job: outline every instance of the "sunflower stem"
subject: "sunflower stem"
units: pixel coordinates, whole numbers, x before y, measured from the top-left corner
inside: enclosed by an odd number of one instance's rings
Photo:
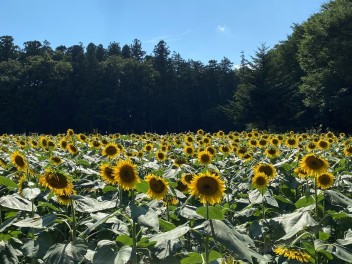
[[[167,221],[170,222],[169,206],[169,199],[166,199],[166,209],[167,217]]]
[[[318,202],[317,187],[317,177],[313,177],[315,178],[314,191],[315,189],[315,214],[317,220],[318,218]]]
[[[138,263],[137,254],[137,245],[136,228],[136,223],[134,219],[132,219],[132,238],[133,242],[132,249],[132,262],[133,264],[137,264]],[[135,202],[135,200],[134,189],[132,189],[131,192],[131,202],[133,206]]]
[[[75,213],[73,199],[70,198],[71,211],[72,215],[72,241],[75,241],[76,239],[76,222]]]
[[[262,214],[263,224],[267,223],[266,222],[265,210],[264,195],[264,188],[261,188],[262,202]],[[263,232],[263,253],[267,252],[266,251],[266,235],[264,230]]]
[[[205,263],[208,264],[209,262],[209,235],[207,232],[206,236],[205,249]],[[206,221],[210,220],[209,219],[209,204],[207,200],[206,205]]]
[[[119,186],[119,208],[122,208],[122,204],[123,194],[123,190],[121,186]]]

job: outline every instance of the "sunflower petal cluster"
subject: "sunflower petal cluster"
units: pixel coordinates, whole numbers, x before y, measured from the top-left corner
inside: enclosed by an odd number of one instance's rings
[[[44,174],[40,176],[39,180],[39,184],[46,188],[50,189],[51,191],[57,195],[70,195],[74,193],[74,188],[71,177],[59,171],[54,171],[56,170],[48,169]]]
[[[132,164],[133,163],[129,160],[120,160],[117,164],[117,165],[113,167],[113,175],[118,185],[122,187],[122,189],[127,190],[134,189],[136,184],[140,182],[140,179],[136,170],[136,165]]]
[[[276,254],[287,258],[290,259],[296,260],[300,262],[305,263],[309,262],[310,258],[310,255],[309,255],[305,252],[299,249],[295,249],[282,246],[279,246],[273,250]]]
[[[153,199],[160,200],[164,198],[168,191],[168,184],[164,179],[153,174],[148,174],[145,178],[146,182],[149,184],[149,188],[147,192],[148,195]]]

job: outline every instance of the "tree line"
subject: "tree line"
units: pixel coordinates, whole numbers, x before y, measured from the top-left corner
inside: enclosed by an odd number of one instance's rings
[[[146,54],[137,38],[130,44],[121,45],[117,42],[111,42],[107,48],[90,42],[85,48],[81,43],[68,47],[62,45],[52,49],[48,41],[26,41],[21,49],[14,44],[14,38],[10,36],[0,36],[0,133],[21,133],[26,132],[49,133],[59,133],[71,128],[80,131],[139,133],[146,131],[161,133],[169,132],[194,131],[201,128],[207,131],[250,129],[254,128],[275,131],[304,130],[320,126],[332,130],[350,132],[352,123],[352,35],[352,0],[335,0],[323,5],[320,12],[311,16],[306,22],[294,25],[292,34],[271,49],[263,43],[249,60],[242,52],[240,66],[236,67],[225,56],[221,61],[211,60],[206,64],[193,60],[185,60],[179,53],[171,52],[166,42],[162,40],[155,46],[152,54]]]

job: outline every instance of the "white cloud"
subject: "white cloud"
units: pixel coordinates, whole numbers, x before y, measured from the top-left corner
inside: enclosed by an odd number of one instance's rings
[[[226,27],[222,25],[218,25],[217,27],[217,31],[224,32],[225,32],[226,28]]]

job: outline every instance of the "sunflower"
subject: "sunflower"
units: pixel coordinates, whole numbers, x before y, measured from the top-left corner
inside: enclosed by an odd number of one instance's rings
[[[166,159],[166,154],[165,153],[161,151],[157,151],[156,154],[156,159],[159,161],[165,161]]]
[[[280,150],[278,148],[272,147],[270,147],[265,150],[265,154],[268,158],[272,159],[276,158],[280,156]]]
[[[30,141],[31,146],[34,148],[38,148],[39,146],[39,145],[38,141],[37,141],[33,139]]]
[[[295,138],[291,138],[293,137],[286,139],[286,146],[288,146],[290,148],[294,148],[298,146],[298,140]]]
[[[110,159],[113,159],[114,158],[119,154],[120,150],[117,146],[116,144],[112,143],[108,143],[104,148],[102,151],[102,155],[105,156],[106,156]]]
[[[306,145],[306,149],[309,151],[315,150],[317,148],[317,144],[316,143],[312,141],[313,142],[311,142]]]
[[[28,167],[28,166],[27,162],[25,158],[20,152],[16,151],[11,154],[11,161],[15,166],[18,170],[23,171],[25,171]]]
[[[67,149],[72,155],[76,155],[78,153],[78,149],[75,145],[70,143],[70,144],[67,145]]]
[[[151,152],[153,149],[153,144],[149,143],[144,146],[144,150],[147,152]]]
[[[87,136],[85,134],[81,133],[77,135],[77,139],[82,142],[86,142],[87,140]]]
[[[269,180],[273,179],[276,175],[277,173],[275,168],[272,164],[258,163],[254,168],[254,174],[263,173],[267,176]]]
[[[58,195],[56,194],[57,201],[61,204],[64,205],[70,205],[71,199],[70,195]]]
[[[224,132],[221,130],[217,132],[216,135],[218,138],[222,138],[224,136]]]
[[[16,142],[17,144],[20,148],[25,148],[27,145],[27,143],[23,140],[19,140]]]
[[[303,178],[304,178],[308,177],[307,172],[301,168],[299,167],[298,167],[294,169],[294,173],[296,173],[298,177]]]
[[[310,255],[300,249],[289,248],[284,246],[277,246],[273,251],[278,255],[286,257],[286,258],[296,260],[302,263],[306,263],[310,261]]]
[[[343,153],[344,151],[345,156],[351,157],[352,155],[352,145],[346,145],[344,148]]]
[[[226,155],[230,153],[231,149],[229,146],[223,145],[221,146],[220,147],[220,151],[224,154]]]
[[[195,175],[192,173],[183,173],[181,177],[181,182],[185,185],[189,186]]]
[[[132,164],[130,160],[120,160],[117,164],[117,165],[113,167],[113,175],[117,184],[123,188],[121,189],[127,190],[134,189],[136,184],[140,182],[140,178],[138,176],[136,169],[136,165]]]
[[[201,203],[206,204],[204,203],[208,203],[212,205],[220,202],[224,194],[225,188],[225,182],[215,175],[208,172],[205,173],[201,173],[193,178],[191,182],[190,187],[191,194],[195,197],[199,198]]]
[[[257,146],[261,148],[265,148],[268,144],[268,143],[267,139],[263,138],[261,138],[258,142]]]
[[[327,161],[325,159],[314,154],[306,154],[301,160],[299,164],[299,167],[306,171],[309,176],[316,176],[326,172],[327,169],[329,165]]]
[[[176,189],[181,192],[185,193],[189,191],[188,185],[184,184],[181,180],[179,180],[175,183],[177,183]]]
[[[277,146],[275,145],[279,145],[280,142],[278,138],[274,137],[270,139],[270,142],[271,144]]]
[[[174,166],[178,167],[182,167],[180,166],[187,163],[187,162],[185,158],[181,157],[176,157],[174,161]]]
[[[91,146],[96,149],[99,149],[102,145],[102,143],[97,139],[95,138],[93,139],[89,142],[90,146]]]
[[[321,188],[322,189],[326,189],[332,186],[334,182],[334,177],[331,173],[327,172],[325,172],[316,177],[317,182],[317,186]]]
[[[206,165],[210,164],[212,160],[212,156],[210,152],[206,150],[198,152],[198,160],[201,164],[205,164]]]
[[[146,182],[149,184],[149,188],[147,192],[148,195],[153,199],[160,200],[164,198],[168,191],[168,184],[164,179],[153,174],[148,174],[145,178]]]
[[[255,174],[253,178],[252,177],[252,182],[255,187],[259,189],[263,188],[267,186],[269,182],[269,178],[268,177],[265,173],[261,172]]]
[[[72,180],[69,176],[63,173],[51,170],[47,170],[44,174],[40,176],[39,180],[39,184],[51,190],[52,191],[57,195],[70,195],[74,193],[73,187]]]
[[[100,175],[106,183],[111,184],[115,184],[116,182],[115,177],[113,175],[113,168],[108,164],[101,164],[100,167]]]
[[[204,137],[202,141],[204,145],[208,145],[211,144],[211,139],[207,136],[205,137]]]
[[[252,160],[253,159],[253,155],[249,152],[247,152],[241,156],[241,160],[242,159],[246,162],[248,162]]]
[[[40,143],[43,148],[47,148],[48,146],[48,139],[44,136],[40,136],[40,140],[39,138]]]
[[[68,146],[68,142],[66,138],[62,138],[59,142],[59,145],[62,150],[66,150],[67,146]]]
[[[186,135],[184,141],[185,139],[186,144],[192,144],[194,141],[193,137],[189,135]]]
[[[198,135],[204,135],[204,130],[202,129],[198,129],[197,132]]]
[[[192,145],[189,145],[185,146],[183,150],[184,150],[185,155],[190,156],[192,156],[194,153],[194,147]]]
[[[329,148],[330,147],[330,143],[327,141],[322,139],[320,140],[319,140],[317,144],[319,148],[325,150]]]
[[[50,161],[55,165],[59,165],[63,162],[61,158],[58,156],[52,156],[51,158],[50,156]]]
[[[216,154],[216,149],[214,147],[210,146],[209,146],[205,149],[213,156],[217,155]]]
[[[68,137],[72,137],[74,134],[74,130],[72,129],[68,129],[66,133]]]

